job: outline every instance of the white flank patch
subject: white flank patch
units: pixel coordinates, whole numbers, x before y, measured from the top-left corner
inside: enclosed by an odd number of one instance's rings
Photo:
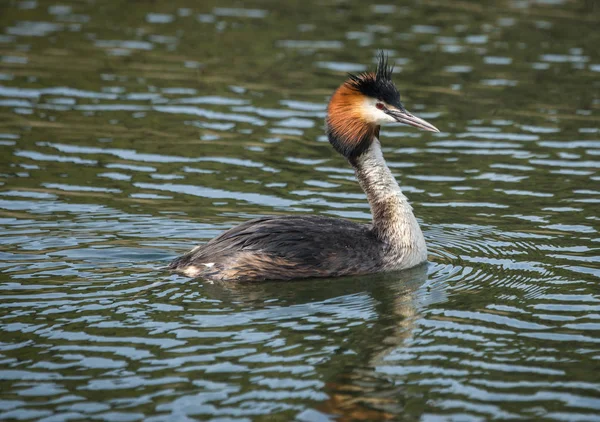
[[[200,269],[194,266],[188,266],[182,271],[184,275],[185,275],[192,278],[198,276],[200,273]]]
[[[216,263],[206,263],[202,264],[204,265],[208,268],[212,268],[215,264]]]

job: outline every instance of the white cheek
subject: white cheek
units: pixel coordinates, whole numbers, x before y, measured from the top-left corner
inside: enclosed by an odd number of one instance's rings
[[[363,115],[367,120],[376,124],[381,125],[389,123],[393,123],[396,121],[392,117],[380,110],[376,107],[377,101],[368,97],[363,104]]]

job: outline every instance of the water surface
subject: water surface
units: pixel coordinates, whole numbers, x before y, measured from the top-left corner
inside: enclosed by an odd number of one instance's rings
[[[600,136],[600,10],[594,1],[431,1],[394,4],[359,2],[238,2],[7,1],[0,8],[0,420],[80,420],[133,421],[246,420],[453,420],[522,419],[573,421],[600,421],[600,307],[599,272]],[[348,73],[372,69],[378,50],[385,50],[396,67],[395,79],[408,109],[434,123],[442,133],[429,134],[398,125],[381,131],[384,154],[415,209],[430,247],[429,265],[401,273],[341,279],[243,285],[211,284],[172,275],[160,269],[174,256],[251,217],[270,214],[321,214],[369,222],[369,207],[347,163],[331,149],[322,131],[327,98]]]

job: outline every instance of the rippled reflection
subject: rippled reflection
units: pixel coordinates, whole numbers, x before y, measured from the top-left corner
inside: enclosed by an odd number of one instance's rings
[[[179,0],[167,3],[12,1],[2,7],[0,42],[0,420],[302,420],[473,420],[500,419],[599,420],[600,296],[598,292],[598,215],[600,168],[598,6],[592,1],[499,1],[493,8],[475,1],[408,4],[370,4],[356,1],[297,4],[270,1],[248,4]],[[443,130],[433,135],[398,126],[381,131],[385,157],[416,209],[429,245],[429,264],[403,273],[341,279],[243,285],[211,284],[172,275],[161,269],[172,257],[244,220],[265,214],[314,213],[368,222],[370,209],[347,163],[332,151],[323,133],[326,99],[347,73],[367,70],[382,47],[396,66],[395,78],[407,107]]]

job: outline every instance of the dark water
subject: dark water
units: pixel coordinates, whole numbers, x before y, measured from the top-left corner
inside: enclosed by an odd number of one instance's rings
[[[514,418],[571,421],[600,421],[600,223],[600,6],[594,0],[412,1],[396,5],[355,1],[282,2],[278,1],[3,1],[0,7],[0,420],[79,420],[132,421],[249,420],[446,420],[471,421]],[[351,72],[371,67],[378,49],[384,49],[396,65],[396,78],[407,108],[434,123],[443,132],[433,135],[398,126],[381,131],[384,153],[420,218],[430,249],[430,265],[403,273],[355,278],[246,285],[212,285],[175,276],[160,269],[172,257],[255,215],[290,213],[332,215],[368,222],[370,209],[346,162],[332,151],[322,133],[327,95]]]

